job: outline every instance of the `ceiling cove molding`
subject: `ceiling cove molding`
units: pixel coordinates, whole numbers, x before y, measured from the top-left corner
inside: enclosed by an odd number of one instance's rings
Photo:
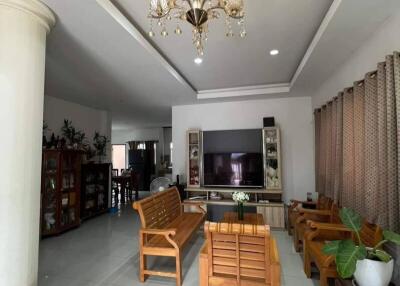
[[[147,40],[136,26],[124,16],[122,12],[109,0],[96,0],[99,5],[118,23],[146,50],[157,60],[158,60],[165,69],[176,79],[182,84],[197,94],[197,90],[193,86],[160,52]]]
[[[241,87],[233,88],[206,90],[199,91],[197,97],[199,100],[204,99],[211,99],[233,97],[249,96],[262,95],[282,93],[289,93],[291,88],[290,83],[283,83],[281,84],[277,84],[261,85]]]
[[[294,85],[303,70],[310,58],[313,52],[317,46],[322,37],[330,23],[337,11],[339,7],[342,2],[342,0],[334,0],[324,18],[314,37],[309,46],[306,52],[295,73],[290,82],[291,87]]]
[[[109,0],[96,0],[99,5],[105,10],[144,48],[161,63],[164,68],[169,72],[182,84],[197,94],[197,100],[213,99],[235,97],[240,97],[284,93],[289,93],[292,88],[299,77],[326,30],[343,0],[334,0],[323,20],[293,76],[290,82],[286,83],[262,85],[248,86],[233,88],[206,90],[197,91],[189,81],[168,61],[166,57],[159,52],[140,31],[132,22],[128,20],[118,8]]]

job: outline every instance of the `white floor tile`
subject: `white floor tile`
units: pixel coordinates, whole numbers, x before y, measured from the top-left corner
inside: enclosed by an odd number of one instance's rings
[[[86,222],[79,228],[59,236],[42,240],[40,244],[39,279],[39,286],[125,286],[140,285],[138,274],[139,261],[138,250],[138,231],[140,227],[140,221],[137,214],[128,206],[119,213],[104,215]],[[302,257],[294,251],[291,237],[285,231],[272,231],[278,243],[282,267],[282,285],[291,286],[311,286],[318,285],[317,282],[306,278],[303,271]],[[198,286],[198,255],[204,241],[203,237],[200,232],[189,244],[183,254],[183,286]],[[162,270],[174,270],[174,260],[166,258],[155,258],[148,261],[149,265]],[[175,280],[161,277],[150,277],[143,286],[156,286],[175,285]]]

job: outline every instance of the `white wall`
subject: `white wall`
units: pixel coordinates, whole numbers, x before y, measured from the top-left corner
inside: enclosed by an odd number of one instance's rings
[[[312,103],[314,108],[319,107],[336,96],[338,92],[343,90],[344,88],[352,86],[354,81],[363,79],[365,74],[370,71],[376,70],[378,62],[385,61],[385,56],[392,53],[396,50],[400,50],[400,39],[399,35],[400,19],[400,12],[390,17],[358,50],[356,50],[353,54],[341,67],[337,69],[333,75],[320,86],[312,96]]]
[[[288,200],[293,198],[300,199],[306,199],[306,193],[315,191],[314,176],[314,155],[312,111],[310,97],[297,97],[295,98],[269,99],[261,100],[217,103],[181,106],[174,106],[172,110],[172,128],[174,149],[173,156],[173,176],[180,175],[185,175],[186,141],[186,131],[191,128],[198,128],[204,131],[209,130],[225,130],[240,129],[263,128],[263,117],[274,116],[277,124],[280,126],[282,135],[282,147],[284,198]],[[186,175],[181,180],[186,181]]]
[[[96,130],[101,134],[107,136],[111,141],[111,117],[109,112],[88,107],[49,96],[45,96],[44,105],[44,120],[48,125],[50,130],[47,135],[48,139],[53,132],[57,135],[61,135],[61,129],[64,119],[71,120],[74,127],[85,132],[86,136],[91,143]],[[111,144],[109,144],[109,148],[107,148],[107,159],[111,160]]]

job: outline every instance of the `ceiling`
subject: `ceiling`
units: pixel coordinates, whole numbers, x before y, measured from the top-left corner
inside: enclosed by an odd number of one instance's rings
[[[194,64],[195,51],[191,41],[191,32],[188,25],[181,23],[184,33],[179,37],[173,34],[174,25],[170,26],[168,39],[158,36],[149,40],[146,34],[148,27],[148,0],[67,0],[42,0],[57,14],[58,23],[49,36],[46,63],[46,94],[97,108],[109,110],[112,114],[113,129],[122,129],[165,126],[171,124],[171,106],[199,103],[198,94],[212,89],[214,94],[222,94],[220,89],[235,88],[235,95],[231,91],[223,98],[210,100],[214,101],[244,99],[241,97],[232,98],[228,96],[246,95],[249,99],[265,97],[264,93],[273,93],[269,96],[290,96],[294,92],[277,95],[276,84],[286,86],[287,92],[300,87],[309,88],[324,80],[395,10],[400,8],[398,0],[386,0],[384,6],[381,1],[371,0],[334,1],[330,0],[245,0],[247,19],[246,26],[248,33],[247,39],[225,37],[225,28],[223,18],[210,24],[210,33],[203,64],[199,65]],[[280,54],[274,57],[269,55],[270,49],[280,49]]]

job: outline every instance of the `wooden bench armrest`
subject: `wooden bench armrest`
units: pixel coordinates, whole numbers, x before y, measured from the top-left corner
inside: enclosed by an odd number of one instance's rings
[[[169,236],[175,236],[176,234],[176,229],[149,229],[143,228],[140,230],[142,234],[158,235]]]
[[[206,214],[206,211],[201,207],[205,204],[201,202],[183,202],[181,203],[182,207],[186,206],[190,206],[194,207],[201,212],[201,213]]]
[[[278,249],[277,244],[275,238],[272,238],[271,236],[270,243],[270,254],[271,264],[280,264],[279,252]]]
[[[299,212],[301,215],[304,214],[318,215],[323,216],[331,216],[332,213],[331,210],[321,210],[309,209],[301,208],[300,207]]]
[[[347,232],[351,232],[353,231],[345,226],[346,225],[340,224],[322,223],[317,222],[313,221],[307,221],[308,226],[309,226],[314,229],[328,231],[334,231]]]

